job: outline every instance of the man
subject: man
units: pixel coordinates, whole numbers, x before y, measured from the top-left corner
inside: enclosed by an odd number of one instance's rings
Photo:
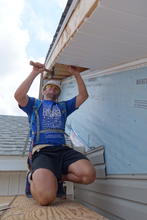
[[[60,94],[61,90],[59,83],[51,81],[48,81],[43,88],[42,92],[43,98],[41,105],[38,111],[39,119],[40,123],[39,125],[40,129],[39,138],[37,136],[37,132],[35,132],[37,128],[37,119],[31,124],[33,132],[32,135],[32,150],[33,154],[32,159],[32,169],[30,185],[31,185],[31,192],[35,200],[42,205],[48,205],[52,203],[56,198],[57,186],[57,181],[70,181],[75,183],[88,184],[93,182],[96,177],[96,173],[94,168],[90,161],[82,154],[67,146],[65,146],[64,132],[66,119],[72,112],[79,108],[79,106],[88,98],[88,94],[84,82],[76,68],[69,67],[69,72],[75,77],[78,87],[79,92],[77,96],[69,100],[61,103],[66,107],[63,107],[60,102],[58,104],[57,100]],[[43,64],[36,62],[31,73],[29,75],[21,84],[16,91],[14,96],[18,103],[20,108],[27,113],[30,118],[33,113],[34,109],[34,104],[36,101],[36,99],[28,96],[27,94],[34,80],[38,74],[43,72],[45,68]],[[66,115],[64,109],[64,108],[66,108]]]

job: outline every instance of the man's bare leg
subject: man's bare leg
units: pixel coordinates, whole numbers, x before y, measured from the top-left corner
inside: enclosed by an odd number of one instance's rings
[[[70,181],[75,183],[88,184],[89,184],[95,181],[96,177],[96,171],[94,167],[89,160],[84,159],[80,159],[82,160],[79,160],[71,164],[68,168],[68,174],[64,175],[63,176],[62,180],[65,181]]]
[[[55,176],[50,170],[42,168],[38,168],[40,169],[35,170],[32,176],[31,187],[31,192],[33,196],[34,199],[41,205],[48,205],[52,203],[55,199],[56,198],[57,186],[57,180]]]

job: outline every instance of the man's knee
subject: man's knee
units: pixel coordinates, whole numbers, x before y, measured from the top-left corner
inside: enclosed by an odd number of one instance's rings
[[[39,204],[44,206],[49,205],[55,200],[56,196],[56,192],[50,191],[46,192],[48,191],[43,190],[39,190],[35,191],[37,190],[33,191],[32,189],[32,194],[35,199]]]
[[[69,169],[69,173],[71,173],[76,176],[77,180],[75,180],[76,183],[76,181],[83,184],[89,184],[95,181],[96,177],[96,171],[94,167],[91,163],[90,161],[86,160],[80,160],[70,165]]]
[[[38,203],[43,206],[45,206],[49,205],[55,200],[56,196],[57,195],[45,194],[41,194],[43,195],[40,194],[39,198],[38,196]]]
[[[96,178],[96,176],[92,175],[86,175],[88,176],[83,176],[82,179],[82,183],[85,184],[89,184],[94,182]]]
[[[96,170],[93,168],[94,169],[89,172],[82,173],[84,174],[82,175],[81,176],[83,185],[84,184],[89,184],[94,182],[96,178]]]

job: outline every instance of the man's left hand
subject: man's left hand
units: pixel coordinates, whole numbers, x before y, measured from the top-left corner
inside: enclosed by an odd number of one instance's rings
[[[77,67],[73,66],[68,66],[68,70],[71,74],[75,76],[78,75],[79,75],[79,71]]]

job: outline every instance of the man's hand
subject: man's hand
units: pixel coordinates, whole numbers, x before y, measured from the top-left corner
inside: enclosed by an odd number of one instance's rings
[[[29,90],[32,83],[37,76],[38,74],[43,72],[45,68],[44,64],[42,64],[38,62],[36,62],[30,61],[30,65],[34,66],[33,67],[33,69],[29,75],[20,85],[17,89],[14,95],[14,96],[17,101],[19,105],[23,107],[27,105],[29,99],[27,94]]]
[[[80,74],[79,68],[74,66],[68,66],[68,69],[67,70],[72,74],[70,75],[74,75],[77,82],[79,93],[76,97],[76,108],[80,106],[88,97],[88,93],[84,82]]]
[[[45,65],[38,62],[36,62],[30,61],[30,65],[34,66],[33,67],[33,68],[32,72],[36,74],[42,73],[45,69]]]
[[[68,70],[71,74],[75,76],[78,75],[79,75],[80,72],[79,71],[77,67],[73,66],[68,66]]]

